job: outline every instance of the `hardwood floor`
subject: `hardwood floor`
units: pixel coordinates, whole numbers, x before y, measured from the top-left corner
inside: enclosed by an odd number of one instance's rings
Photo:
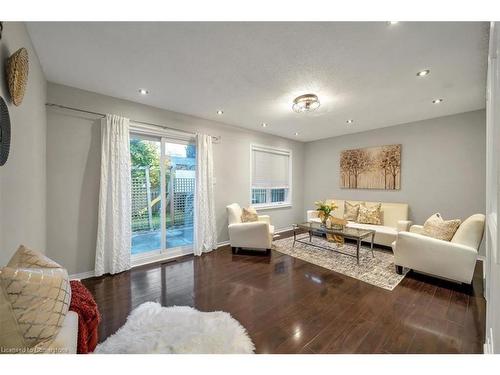
[[[388,291],[274,251],[270,257],[253,252],[244,252],[235,256],[227,246],[200,257],[186,257],[169,263],[148,265],[118,275],[82,280],[93,294],[101,310],[100,342],[105,339],[123,325],[131,310],[146,301],[156,301],[165,306],[188,305],[203,311],[223,310],[232,314],[247,330],[255,344],[258,353],[482,353],[485,331],[485,304],[482,287],[482,264],[478,261],[472,286],[463,286],[411,272],[405,278],[393,291]]]

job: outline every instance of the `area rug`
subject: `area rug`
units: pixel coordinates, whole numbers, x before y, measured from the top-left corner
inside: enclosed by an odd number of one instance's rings
[[[355,257],[348,256],[334,252],[330,250],[322,249],[297,242],[293,245],[293,236],[273,241],[273,249],[285,254],[345,275],[387,290],[393,290],[401,281],[406,274],[399,275],[395,272],[394,257],[392,252],[374,249],[374,256],[373,258],[369,247],[363,246],[360,249],[360,264],[358,265]],[[313,243],[333,249],[337,249],[336,244],[327,241],[321,237],[317,237],[313,236]],[[356,256],[356,246],[350,243],[346,243],[339,250]]]
[[[159,303],[145,302],[130,313],[125,324],[113,335],[97,346],[95,353],[102,354],[146,354],[151,353],[182,354],[253,354],[255,347],[244,327],[227,312],[202,312],[190,307],[185,306],[163,307]]]

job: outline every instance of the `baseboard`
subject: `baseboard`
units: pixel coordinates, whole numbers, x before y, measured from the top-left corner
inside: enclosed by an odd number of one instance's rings
[[[88,271],[86,272],[69,275],[70,280],[80,280],[90,278],[95,276],[95,271]]]
[[[218,248],[229,245],[230,243],[230,241],[228,240],[226,241],[220,242],[217,244],[217,248]]]
[[[494,353],[493,342],[493,331],[490,327],[490,331],[489,333],[486,337],[486,341],[484,345],[484,354],[496,354]]]

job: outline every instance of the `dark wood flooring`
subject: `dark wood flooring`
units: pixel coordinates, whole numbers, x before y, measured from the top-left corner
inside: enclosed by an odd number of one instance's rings
[[[223,310],[232,314],[247,330],[255,344],[257,353],[482,353],[485,331],[485,301],[483,297],[481,261],[477,265],[472,286],[463,286],[411,272],[405,278],[393,291],[388,291],[272,250],[271,257],[252,252],[233,255],[227,246],[200,257],[185,257],[169,263],[147,265],[117,275],[83,280],[88,289],[93,293],[101,311],[100,342],[123,325],[131,310],[146,301],[156,301],[165,306],[188,305],[203,311]]]

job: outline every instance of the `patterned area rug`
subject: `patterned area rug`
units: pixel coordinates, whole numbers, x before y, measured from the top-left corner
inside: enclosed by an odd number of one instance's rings
[[[398,275],[395,270],[394,259],[392,252],[375,249],[373,258],[369,247],[365,246],[361,246],[360,251],[360,264],[358,265],[355,257],[348,256],[324,249],[319,248],[296,242],[293,247],[293,236],[273,241],[273,249],[285,254],[308,262],[342,274],[388,290],[393,290],[401,281],[405,275]],[[337,249],[336,244],[331,243],[320,237],[313,236],[313,243],[333,249]],[[355,256],[356,252],[356,244],[346,243],[338,250]]]

